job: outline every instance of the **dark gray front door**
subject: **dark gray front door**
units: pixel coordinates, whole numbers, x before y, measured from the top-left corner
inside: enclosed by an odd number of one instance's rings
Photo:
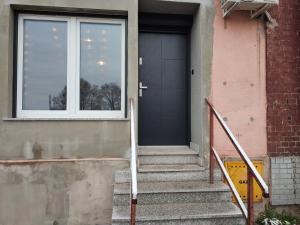
[[[139,33],[139,90],[139,145],[188,145],[188,117],[187,58],[187,37],[183,34],[142,33]],[[141,86],[148,87],[144,89],[140,89]]]

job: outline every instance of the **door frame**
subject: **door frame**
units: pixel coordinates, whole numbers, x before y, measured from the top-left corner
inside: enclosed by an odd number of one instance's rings
[[[187,108],[188,106],[187,113],[187,144],[190,148],[191,138],[191,76],[193,71],[191,71],[191,34],[190,34],[192,23],[193,25],[193,20],[192,16],[188,15],[181,15],[161,14],[143,13],[139,15],[139,26],[138,39],[141,32],[142,33],[151,33],[174,34],[182,34],[186,35],[187,39],[187,50],[186,54],[187,64],[186,72],[187,78]],[[139,130],[137,133],[138,141],[139,145]],[[139,105],[139,98],[138,96],[137,104]],[[138,84],[139,82],[139,73],[138,71]],[[139,115],[138,117],[138,124],[139,122]],[[139,111],[136,112],[139,114]],[[139,55],[139,48],[138,53]]]

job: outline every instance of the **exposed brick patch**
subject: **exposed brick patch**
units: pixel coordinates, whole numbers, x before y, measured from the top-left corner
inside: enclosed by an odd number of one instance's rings
[[[271,156],[300,155],[300,0],[280,0],[280,6],[274,7],[271,11],[272,16],[277,20],[279,26],[274,29],[268,29],[267,34],[267,124],[268,146],[268,154]]]

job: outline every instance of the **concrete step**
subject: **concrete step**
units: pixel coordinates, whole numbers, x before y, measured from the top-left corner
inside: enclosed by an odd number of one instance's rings
[[[208,171],[201,167],[196,169],[192,169],[192,171],[188,170],[187,171],[187,167],[185,167],[181,170],[175,170],[171,171],[170,167],[164,171],[160,171],[160,170],[155,171],[155,168],[151,168],[147,167],[149,168],[144,168],[143,172],[139,172],[137,175],[138,177],[138,182],[150,182],[159,181],[163,182],[172,181],[207,181],[208,179]],[[126,183],[130,182],[130,171],[128,170],[120,170],[115,172],[115,183]],[[215,180],[220,182],[221,178],[221,174],[219,170],[215,170]]]
[[[215,224],[222,225],[244,225],[245,222],[240,211],[234,204],[227,202],[223,203],[193,203],[171,204],[149,205],[137,205],[136,224],[139,225],[198,225],[211,225]],[[112,223],[114,225],[122,225],[129,224],[130,216],[130,207],[126,206],[117,206],[113,208]]]
[[[143,182],[162,181],[160,182],[169,181],[187,181],[191,180],[198,181],[207,179],[207,173],[204,171],[188,171],[184,172],[180,171],[181,172],[157,172],[139,173],[137,174],[138,178],[138,182]],[[129,170],[125,170],[121,171],[116,171],[115,174],[115,183],[124,183],[130,182],[130,174]]]
[[[188,149],[180,150],[176,149],[178,150],[169,150],[157,151],[152,150],[144,151],[146,150],[140,151],[139,152],[139,165],[146,165],[153,164],[151,165],[160,164],[195,164],[199,163],[199,157],[197,153],[192,150]]]
[[[140,147],[138,151],[139,159],[139,163],[140,165],[157,164],[197,164],[199,161],[198,153],[190,149],[189,147],[185,146],[174,146],[168,147],[170,146],[160,147],[162,146],[156,147],[148,146],[146,147]]]
[[[138,183],[138,205],[151,204],[181,203],[220,202],[227,202],[231,201],[231,194],[230,190],[227,185],[222,182],[218,182],[214,184],[210,184],[206,181],[202,182],[198,181],[194,181],[176,182],[173,181],[169,182],[142,182]],[[130,183],[122,183],[120,184],[115,184],[114,189],[114,206],[126,205],[130,204]]]
[[[155,165],[141,165],[138,169],[138,171],[141,173],[164,172],[188,172],[186,171],[192,172],[199,171],[203,171],[205,170],[204,167],[200,167],[199,165],[195,164],[167,164],[169,165],[163,164],[157,164]]]
[[[192,150],[186,145],[178,145],[172,146],[166,145],[164,146],[138,146],[139,153],[140,152],[155,152],[172,151],[177,151],[188,150],[186,151]]]

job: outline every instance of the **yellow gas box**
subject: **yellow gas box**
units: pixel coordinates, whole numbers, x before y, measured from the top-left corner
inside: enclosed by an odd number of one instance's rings
[[[247,168],[244,162],[242,161],[226,161],[225,164],[226,170],[227,168],[228,173],[232,180],[237,190],[240,195],[241,199],[245,202],[247,201]],[[254,202],[258,202],[262,201],[262,192],[259,186],[255,180],[254,181]],[[263,173],[263,165],[262,161],[253,161],[253,163],[260,175],[264,174]],[[234,203],[235,201],[234,197],[233,196],[232,199]]]

